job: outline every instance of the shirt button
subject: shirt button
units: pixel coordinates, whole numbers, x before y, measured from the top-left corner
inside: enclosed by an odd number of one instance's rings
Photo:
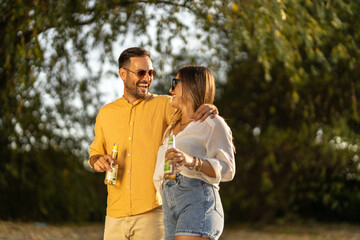
[[[130,173],[130,170],[127,170],[128,173]]]
[[[129,140],[131,140],[131,137],[129,137]]]
[[[130,189],[130,186],[125,187],[128,189]]]
[[[127,155],[130,156],[130,154]]]
[[[130,126],[131,125],[134,123],[130,122]]]

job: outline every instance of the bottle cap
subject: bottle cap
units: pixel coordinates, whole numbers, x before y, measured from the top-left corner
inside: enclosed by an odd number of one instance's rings
[[[114,143],[113,150],[117,151],[118,150],[118,146],[119,145],[115,144]]]

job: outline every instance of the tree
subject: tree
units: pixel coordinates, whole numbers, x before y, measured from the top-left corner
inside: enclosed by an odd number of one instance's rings
[[[358,207],[360,200],[358,194],[352,194],[359,191],[358,149],[359,117],[357,100],[360,88],[358,63],[360,38],[357,32],[360,23],[360,19],[357,13],[360,9],[360,4],[353,1],[280,1],[226,1],[218,2],[210,7],[204,6],[201,11],[207,13],[198,24],[210,32],[209,42],[217,47],[220,58],[228,60],[228,75],[227,82],[219,87],[221,93],[217,103],[221,112],[227,119],[233,130],[237,151],[238,166],[235,182],[225,185],[226,201],[231,217],[243,216],[243,220],[268,221],[278,217],[314,217],[324,220],[346,220],[357,221]]]
[[[101,105],[98,81],[104,75],[102,63],[107,62],[117,65],[112,56],[113,45],[124,40],[128,33],[142,37],[142,46],[155,49],[160,56],[153,58],[161,73],[169,65],[176,71],[179,66],[190,63],[202,64],[210,67],[219,80],[217,102],[220,111],[232,128],[237,151],[237,174],[234,181],[223,186],[223,200],[229,219],[242,220],[269,221],[275,218],[297,216],[356,221],[360,197],[353,192],[358,192],[358,145],[359,121],[357,100],[360,84],[356,80],[359,75],[359,16],[360,4],[355,1],[341,0],[316,2],[303,0],[239,1],[214,1],[208,0],[184,1],[68,1],[4,1],[0,3],[0,82],[0,169],[5,173],[0,175],[0,194],[1,218],[49,219],[52,215],[54,221],[96,219],[103,215],[104,195],[102,181],[83,169],[81,161],[87,158],[86,149],[90,141],[95,114]],[[193,31],[179,13],[193,15],[196,28],[195,37],[200,43],[199,51],[192,50],[188,30]],[[89,64],[93,51],[99,51],[99,68],[94,70]],[[177,52],[172,48],[174,39],[181,39],[182,43]],[[82,191],[72,191],[67,195],[59,195],[56,190],[67,191],[72,187]],[[20,208],[20,197],[29,197],[29,202]],[[168,87],[158,84],[157,90],[167,91]],[[69,206],[65,205],[72,199],[80,199]],[[85,74],[75,74],[80,70]]]
[[[170,25],[175,28],[181,28],[181,24],[171,15],[182,7],[187,7],[192,1],[86,1],[82,0],[72,1],[11,1],[7,0],[0,3],[0,112],[0,170],[1,218],[7,219],[16,218],[55,221],[71,220],[77,221],[98,219],[103,217],[105,191],[101,180],[88,172],[83,166],[83,160],[87,159],[88,146],[91,141],[92,131],[95,115],[102,104],[98,87],[99,79],[103,76],[102,63],[107,62],[117,65],[112,55],[113,45],[119,38],[123,41],[126,33],[145,36],[143,46],[154,46],[164,52],[162,41],[171,41],[172,36],[163,36],[161,30]],[[153,19],[159,20],[157,43],[152,43],[151,38],[155,33],[148,28],[148,23]],[[94,50],[99,50],[99,68],[94,70],[89,64]],[[165,15],[157,16],[156,9],[166,9]]]

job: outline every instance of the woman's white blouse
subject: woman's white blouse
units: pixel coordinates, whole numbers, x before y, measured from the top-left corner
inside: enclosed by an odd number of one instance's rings
[[[191,178],[195,178],[203,180],[210,184],[217,186],[220,182],[224,182],[232,180],[235,174],[235,169],[234,148],[232,140],[232,134],[231,130],[223,118],[217,116],[212,119],[209,117],[203,122],[198,121],[192,122],[182,131],[175,136],[175,140],[176,148],[192,156],[209,161],[215,171],[216,177],[210,177],[194,169],[190,171],[187,167],[183,166],[178,169],[182,175]],[[153,179],[157,191],[160,191],[161,185],[163,181],[165,153],[168,139],[166,138],[163,142],[158,151],[157,161]],[[164,135],[168,132],[171,127],[170,124]]]

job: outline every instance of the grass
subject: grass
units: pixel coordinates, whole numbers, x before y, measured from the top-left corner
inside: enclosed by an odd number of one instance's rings
[[[360,225],[342,224],[328,224],[312,222],[307,222],[300,224],[292,224],[270,225],[259,227],[248,224],[240,224],[226,225],[224,232],[220,239],[223,240],[239,240],[243,239],[250,240],[333,240],[360,240]],[[43,223],[30,223],[14,222],[0,221],[0,240],[7,240],[23,239],[36,240],[59,240],[63,239],[70,240],[84,239],[91,240],[101,240],[103,232],[103,223],[96,223],[77,225],[55,225]]]
[[[270,225],[261,227],[257,227],[246,224],[227,226],[220,240],[233,240],[237,239],[258,240],[360,240],[360,225],[342,224],[328,224],[309,221],[301,224],[292,224]]]

